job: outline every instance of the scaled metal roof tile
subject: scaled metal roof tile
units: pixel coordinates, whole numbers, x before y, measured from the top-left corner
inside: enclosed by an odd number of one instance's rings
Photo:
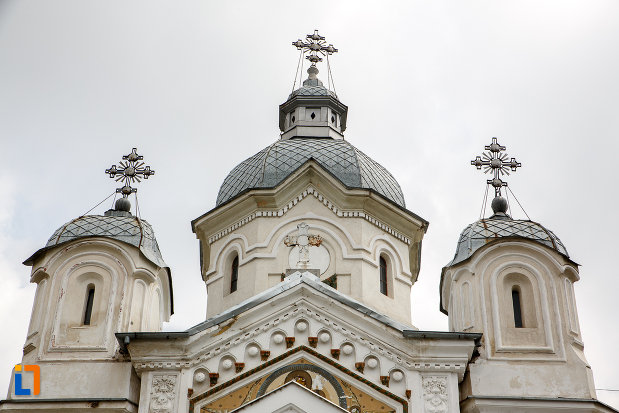
[[[266,148],[244,161],[232,170],[226,178],[220,188],[216,203],[220,205],[232,199],[247,189],[275,187],[301,166],[311,159],[317,162],[345,185],[352,188],[372,189],[400,206],[405,207],[405,202],[400,186],[392,175],[382,166],[360,151],[347,141],[338,139],[324,138],[295,138],[286,140],[280,140]]]
[[[526,220],[514,220],[506,216],[494,216],[486,219],[479,220],[467,226],[462,232],[459,239],[457,249],[454,258],[446,267],[454,265],[467,259],[472,256],[474,252],[487,244],[500,238],[513,237],[525,238],[545,245],[557,251],[563,255],[569,258],[569,255],[565,247],[558,237],[551,231],[547,229],[537,222]]]

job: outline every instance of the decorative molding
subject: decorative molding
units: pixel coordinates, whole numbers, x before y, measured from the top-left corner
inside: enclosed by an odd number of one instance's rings
[[[448,413],[448,407],[447,378],[439,376],[430,376],[422,378],[423,397],[425,412],[428,413]]]
[[[365,362],[356,362],[355,364],[355,368],[361,373],[364,374]]]
[[[195,367],[227,351],[234,346],[242,345],[252,340],[257,336],[273,328],[292,317],[306,320],[311,317],[333,331],[337,331],[345,337],[345,342],[354,342],[372,351],[373,354],[387,358],[401,368],[424,372],[455,372],[461,379],[465,371],[466,361],[459,362],[435,361],[430,362],[414,361],[406,354],[396,349],[390,350],[375,341],[370,336],[351,325],[347,325],[340,321],[336,321],[326,317],[316,310],[306,307],[297,307],[278,315],[273,315],[272,319],[263,324],[254,326],[251,330],[239,333],[231,337],[227,341],[214,343],[202,353],[194,356],[189,360],[183,361],[162,361],[134,362],[134,367],[138,373],[147,370],[179,369]],[[318,337],[307,337],[310,347],[314,338],[318,341]]]
[[[335,205],[334,203],[321,194],[312,186],[308,186],[305,190],[291,200],[283,207],[277,210],[257,210],[224,229],[208,237],[209,244],[212,244],[228,234],[252,221],[258,217],[280,217],[285,214],[298,203],[308,196],[311,195],[321,202],[337,216],[344,218],[362,218],[395,237],[408,245],[411,245],[411,240],[400,232],[394,229],[377,218],[363,211],[353,210],[343,210]]]
[[[149,413],[172,413],[175,411],[174,404],[176,393],[177,375],[155,375],[152,379],[150,395],[150,402]]]
[[[350,370],[328,357],[323,355],[308,347],[302,345],[293,348],[282,354],[268,361],[233,378],[226,382],[211,388],[205,392],[196,396],[189,401],[189,412],[194,412],[197,403],[244,379],[277,363],[300,351],[304,351],[349,376],[368,386],[372,389],[402,404],[403,412],[409,412],[409,401],[400,396],[396,395],[384,387],[365,378]]]
[[[286,344],[286,348],[290,348],[294,345],[295,339],[295,337],[293,336],[291,337],[285,337]]]

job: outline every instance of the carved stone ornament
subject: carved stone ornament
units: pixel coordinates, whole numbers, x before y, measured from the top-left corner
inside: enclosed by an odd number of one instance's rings
[[[173,375],[158,375],[153,377],[151,389],[150,413],[170,413],[174,412],[174,403],[176,386],[177,376]]]
[[[422,381],[424,405],[426,413],[446,413],[448,409],[447,381],[446,377],[430,376],[432,377],[424,377]]]

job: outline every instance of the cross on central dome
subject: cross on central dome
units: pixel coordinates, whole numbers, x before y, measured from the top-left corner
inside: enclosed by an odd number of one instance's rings
[[[322,62],[322,58],[318,55],[327,56],[339,51],[332,44],[326,45],[325,37],[319,35],[316,29],[313,34],[306,35],[307,43],[299,39],[291,44],[304,53],[310,53],[305,58],[311,62],[314,67],[317,62]]]

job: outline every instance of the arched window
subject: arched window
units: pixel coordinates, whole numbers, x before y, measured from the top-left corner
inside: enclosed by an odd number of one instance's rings
[[[523,328],[524,326],[522,315],[521,302],[521,297],[519,288],[513,286],[512,293],[512,298],[514,318],[514,324],[515,328]]]
[[[231,268],[230,287],[230,293],[234,293],[237,289],[238,277],[238,272],[239,260],[237,255],[232,262]]]
[[[86,295],[86,301],[85,308],[84,312],[83,325],[91,325],[91,319],[94,300],[95,288],[94,284],[89,284],[87,288]]]
[[[381,256],[379,260],[380,274],[380,292],[385,295],[388,295],[387,280],[387,263],[385,259]]]

